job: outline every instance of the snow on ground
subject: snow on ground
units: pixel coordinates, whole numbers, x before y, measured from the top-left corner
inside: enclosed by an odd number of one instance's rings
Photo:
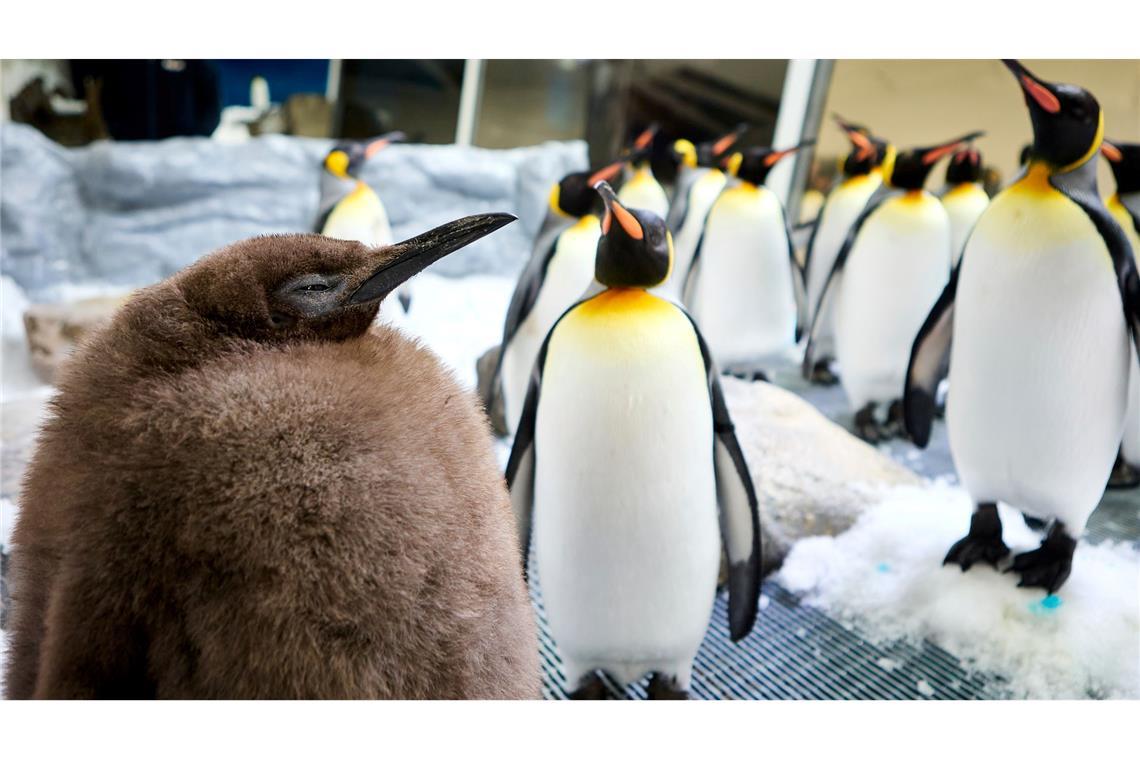
[[[861,517],[852,529],[837,537],[812,537],[795,544],[778,578],[781,584],[838,619],[858,625],[861,633],[877,644],[904,638],[917,643],[924,638],[952,653],[969,666],[1005,677],[1013,696],[1032,698],[1140,698],[1140,552],[1130,545],[1110,542],[1078,545],[1069,581],[1050,598],[1039,589],[1018,589],[1016,575],[999,573],[986,566],[975,566],[968,572],[940,564],[950,546],[967,532],[972,505],[965,490],[940,482],[924,487],[900,487]],[[1000,506],[1005,541],[1014,553],[1038,547],[1040,536],[1029,529],[1015,510]]]

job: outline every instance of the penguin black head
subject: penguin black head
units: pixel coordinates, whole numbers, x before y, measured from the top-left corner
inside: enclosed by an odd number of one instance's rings
[[[673,264],[673,246],[671,237],[663,220],[652,212],[636,209],[628,209],[619,202],[611,186],[603,180],[594,186],[604,202],[606,211],[601,223],[601,236],[598,244],[595,267],[595,278],[606,287],[632,287],[649,288],[660,284],[668,278]]]
[[[971,146],[967,146],[953,153],[946,171],[946,183],[952,185],[967,183],[976,183],[982,181],[982,158],[979,151]]]
[[[954,152],[965,144],[983,135],[983,132],[974,132],[944,143],[930,147],[909,149],[896,155],[888,180],[892,187],[905,190],[918,190],[922,189],[932,168],[941,158]]]
[[[1116,184],[1116,191],[1118,195],[1140,192],[1140,143],[1128,143],[1106,140],[1101,143],[1101,153],[1109,161]]]
[[[650,158],[653,148],[653,143],[659,129],[658,123],[653,123],[640,133],[623,155],[630,164],[637,165],[646,161]]]
[[[351,178],[355,179],[366,161],[392,143],[405,141],[406,137],[403,132],[392,132],[370,141],[344,141],[336,144],[325,157],[323,164],[325,171],[341,179]]]
[[[549,202],[551,210],[575,218],[580,218],[588,214],[596,207],[597,195],[593,186],[600,181],[608,181],[614,178],[622,169],[625,160],[619,160],[593,172],[575,172],[567,175],[552,189]]]
[[[836,123],[843,130],[851,145],[851,150],[843,160],[842,171],[845,176],[851,177],[869,174],[873,168],[881,163],[887,146],[884,141],[878,140],[882,147],[877,144],[869,129],[864,126],[847,121],[837,114],[833,114]]]
[[[735,153],[726,159],[728,172],[745,182],[758,186],[763,184],[772,168],[783,158],[796,152],[802,148],[814,145],[815,140],[810,140],[802,143],[794,147],[782,150],[776,150],[770,147],[758,147],[748,148]]]
[[[1103,135],[1103,117],[1099,104],[1091,93],[1075,85],[1050,83],[1036,77],[1017,61],[1008,59],[1003,61],[1020,83],[1030,114],[1034,135],[1030,159],[1042,161],[1054,171],[1068,171],[1083,164],[1095,155]]]
[[[357,241],[341,240],[313,234],[261,236],[236,243],[205,257],[175,277],[175,285],[192,311],[205,320],[209,333],[273,342],[301,339],[342,339],[364,333],[375,318],[381,300],[399,285],[434,262],[515,220],[514,215],[498,213],[465,217],[394,245],[371,248]]]

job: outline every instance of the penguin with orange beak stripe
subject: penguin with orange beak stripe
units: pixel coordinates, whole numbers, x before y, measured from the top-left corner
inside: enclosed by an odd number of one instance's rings
[[[904,407],[907,431],[921,447],[929,441],[937,384],[949,373],[946,420],[951,450],[960,479],[977,505],[967,535],[952,546],[943,562],[966,569],[981,562],[1019,574],[1019,586],[1055,591],[1068,579],[1078,539],[1102,496],[1123,437],[1130,369],[1140,345],[1140,279],[1127,237],[1098,196],[1095,158],[1102,145],[1103,115],[1095,96],[1079,86],[1047,82],[1011,59],[1004,62],[1020,87],[1033,127],[1033,143],[1023,175],[991,200],[969,236],[961,261],[915,339],[908,370]],[[1049,525],[1041,547],[1004,562],[1010,551],[1003,541],[997,502],[1004,502]]]
[[[638,135],[629,152],[627,171],[629,175],[618,193],[619,200],[628,208],[647,210],[663,218],[668,214],[669,202],[667,195],[653,173],[650,163],[653,142],[658,132],[658,125],[653,124]]]
[[[596,279],[604,289],[570,308],[550,331],[536,363],[506,474],[526,559],[532,524],[537,572],[550,626],[574,698],[602,698],[606,692],[598,670],[625,684],[651,673],[650,698],[684,698],[689,688],[693,660],[703,639],[715,599],[722,541],[727,554],[730,636],[736,641],[750,633],[758,611],[760,586],[760,541],[757,497],[726,406],[715,365],[694,321],[676,304],[647,292],[666,279],[673,264],[672,238],[660,216],[623,206],[605,182],[597,187],[606,204],[596,256]]]
[[[1140,254],[1140,144],[1106,140],[1101,145],[1101,155],[1109,161],[1116,184],[1115,192],[1105,200],[1105,204],[1111,214],[1124,231],[1132,247],[1134,263]],[[1122,446],[1109,481],[1109,488],[1133,488],[1140,485],[1140,365],[1134,362],[1131,368],[1129,384],[1129,403]]]
[[[952,154],[946,172],[946,185],[940,194],[941,201],[949,216],[951,225],[951,244],[954,266],[958,263],[967,237],[981,214],[989,203],[989,197],[982,186],[982,158],[980,152],[970,144]]]
[[[522,411],[531,372],[538,352],[550,329],[563,312],[581,298],[594,281],[594,261],[600,234],[599,201],[593,185],[600,181],[608,181],[618,176],[624,164],[620,159],[594,172],[576,172],[569,174],[553,187],[549,199],[547,216],[536,240],[530,260],[521,273],[508,307],[498,361],[489,385],[492,399],[484,399],[486,409],[492,409],[495,393],[501,394],[507,431],[513,434]]]
[[[407,137],[401,132],[392,132],[370,141],[347,141],[336,143],[323,160],[317,220],[313,231],[334,238],[359,241],[370,247],[389,245],[394,242],[386,209],[375,191],[358,177],[365,163],[391,144],[404,141]],[[401,316],[391,305],[389,300],[381,304],[380,320],[399,324]],[[410,289],[405,282],[396,293],[404,314],[410,309],[411,299]]]
[[[764,183],[771,169],[781,160],[813,142],[782,150],[762,147],[736,152],[728,159],[729,173],[740,181],[722,192],[708,214],[703,235],[696,251],[685,292],[685,302],[705,334],[716,361],[724,370],[758,379],[765,375],[757,366],[794,346],[807,319],[801,272],[796,263],[788,222],[781,201]]]
[[[841,370],[841,382],[855,413],[855,432],[863,439],[873,443],[901,432],[903,391],[910,346],[925,317],[949,278],[952,260],[950,220],[944,207],[933,195],[922,188],[936,162],[982,134],[977,132],[934,146],[907,150],[897,156],[886,180],[889,191],[868,205],[854,224],[836,258],[820,297],[804,359],[804,377],[810,376],[815,360],[815,344],[822,323],[818,316],[833,305],[837,356]]]

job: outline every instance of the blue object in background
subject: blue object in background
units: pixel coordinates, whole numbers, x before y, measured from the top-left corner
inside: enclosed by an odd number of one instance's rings
[[[272,103],[283,103],[291,95],[301,93],[325,94],[330,63],[327,59],[219,59],[211,61],[218,75],[222,107],[233,105],[250,105],[250,83],[255,76],[262,76],[268,82]]]

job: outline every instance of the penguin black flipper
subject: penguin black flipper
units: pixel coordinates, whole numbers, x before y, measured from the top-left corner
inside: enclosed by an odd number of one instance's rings
[[[807,296],[804,275],[805,270],[801,270],[796,259],[794,242],[792,236],[792,231],[786,214],[784,214],[784,222],[791,268],[792,284],[796,310],[795,342],[799,342],[808,326]]]
[[[929,440],[936,408],[936,393],[938,385],[948,374],[950,349],[952,337],[953,309],[961,260],[952,272],[949,281],[924,322],[913,344],[907,370],[903,399],[904,429],[918,448],[925,448]]]
[[[809,380],[814,364],[814,348],[821,323],[819,317],[823,310],[825,301],[834,297],[833,291],[837,285],[847,258],[864,224],[879,208],[885,200],[899,193],[889,192],[873,196],[852,225],[837,255],[831,270],[825,281],[813,313],[814,315],[808,333],[809,337],[805,351],[802,368],[803,377]]]
[[[747,464],[737,438],[719,380],[719,374],[707,345],[696,323],[688,313],[681,309],[689,319],[699,344],[707,374],[714,427],[714,466],[723,544],[728,558],[729,622],[731,640],[738,641],[751,633],[758,611],[762,577],[761,566],[761,547],[758,500]]]
[[[805,247],[805,255],[804,264],[802,269],[805,282],[810,269],[813,249],[818,231],[830,198],[825,198],[812,224],[812,229]]]
[[[1105,206],[1096,191],[1094,161],[1090,161],[1072,172],[1050,176],[1049,181],[1054,187],[1079,206],[1090,218],[1103,240],[1111,258],[1121,296],[1125,320],[1129,327],[1138,352],[1140,354],[1140,276],[1137,271],[1136,258],[1130,254],[1131,246],[1122,230]],[[1140,252],[1133,252],[1135,256],[1140,256]]]

